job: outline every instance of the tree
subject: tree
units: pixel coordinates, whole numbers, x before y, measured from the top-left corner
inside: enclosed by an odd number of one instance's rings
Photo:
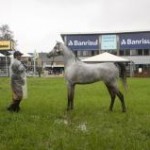
[[[0,27],[0,40],[10,40],[14,42],[15,42],[13,32],[12,32],[7,24],[3,25]]]
[[[14,37],[13,32],[12,32],[7,24],[0,26],[0,40],[9,40],[13,42],[14,43],[14,47],[18,46],[17,45],[17,41],[13,39],[15,38]]]

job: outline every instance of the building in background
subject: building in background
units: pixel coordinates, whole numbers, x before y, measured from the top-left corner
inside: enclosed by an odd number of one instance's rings
[[[127,58],[133,62],[134,62],[134,75],[137,76],[150,76],[150,31],[137,31],[135,32],[119,32],[99,33],[73,33],[61,34],[61,36],[66,45],[80,58],[82,59],[86,57],[90,57],[104,52],[108,52],[122,57]],[[129,62],[127,65],[127,69],[129,70],[131,64]]]
[[[9,55],[10,55],[9,51],[13,51],[15,46],[13,41],[11,40],[0,40],[0,53],[3,54],[3,58],[1,55],[0,60],[0,76],[9,76],[9,70],[10,60]]]
[[[49,75],[53,74],[51,75],[58,75],[63,74],[64,70],[64,65],[63,58],[62,56],[58,56],[53,58],[54,57],[49,58],[47,57],[47,53],[39,53],[38,65],[37,63],[37,65],[42,67],[44,71],[45,69],[48,73]]]

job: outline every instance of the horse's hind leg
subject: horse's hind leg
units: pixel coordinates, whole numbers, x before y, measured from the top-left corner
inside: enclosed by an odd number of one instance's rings
[[[116,97],[116,95],[113,89],[113,87],[107,84],[105,84],[111,97],[111,102],[109,108],[110,111],[114,110],[113,109],[114,102]]]
[[[68,103],[67,110],[69,110],[73,109],[74,105],[74,92],[75,86],[73,85],[68,84]]]
[[[118,90],[116,93],[120,100],[122,105],[122,111],[125,112],[126,112],[126,108],[124,100],[124,97],[122,93]]]
[[[109,84],[106,84],[106,86],[111,96],[111,101],[110,108],[108,108],[112,111],[115,99],[116,96],[116,94],[121,102],[122,108],[123,113],[124,112],[126,112],[126,108],[124,100],[124,96],[123,95],[119,90],[116,84],[117,83],[113,84],[115,83],[111,84],[113,83]]]

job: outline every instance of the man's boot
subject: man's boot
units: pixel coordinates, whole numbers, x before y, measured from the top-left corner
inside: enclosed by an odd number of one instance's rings
[[[13,111],[18,112],[20,111],[20,105],[19,107],[21,100],[16,100],[16,103],[15,110]]]
[[[7,109],[8,111],[13,112],[19,112],[20,108],[19,105],[21,100],[13,100],[13,102]]]
[[[15,100],[13,98],[13,101],[9,106],[7,109],[8,111],[13,112],[15,107]]]

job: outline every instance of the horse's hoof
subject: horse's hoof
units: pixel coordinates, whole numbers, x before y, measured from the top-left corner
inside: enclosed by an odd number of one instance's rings
[[[66,111],[70,111],[72,109],[68,108],[67,107]]]
[[[110,109],[108,110],[111,112],[114,110]]]
[[[65,110],[69,111],[73,110],[73,108],[68,108]]]

